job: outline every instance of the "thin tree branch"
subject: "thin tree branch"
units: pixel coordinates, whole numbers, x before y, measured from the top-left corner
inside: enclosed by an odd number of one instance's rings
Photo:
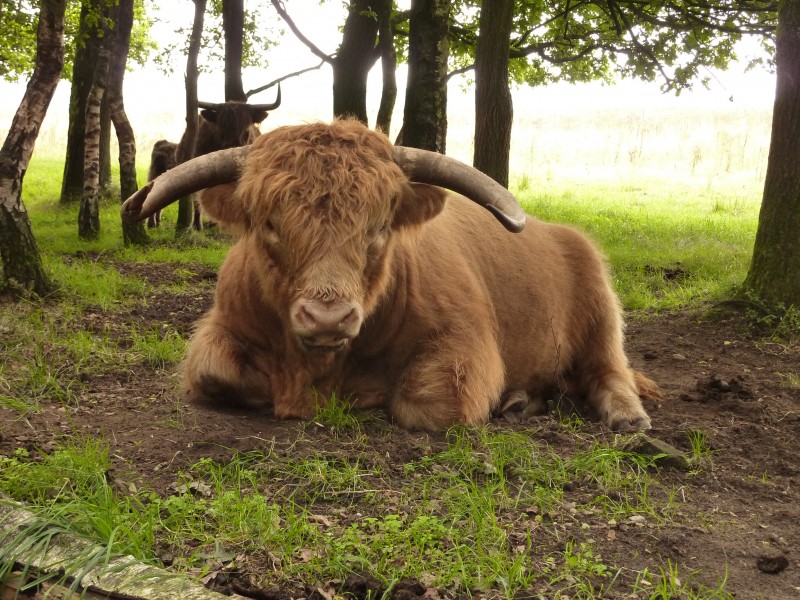
[[[281,0],[270,0],[278,13],[287,24],[291,30],[300,41],[309,48],[309,50],[324,62],[331,64],[333,63],[334,57],[325,53],[306,37],[302,34],[293,20],[289,15],[282,4]]]
[[[323,60],[317,65],[313,67],[309,67],[280,77],[260,87],[252,89],[245,93],[245,97],[248,98],[269,88],[283,81],[310,71],[319,69],[327,62]]]

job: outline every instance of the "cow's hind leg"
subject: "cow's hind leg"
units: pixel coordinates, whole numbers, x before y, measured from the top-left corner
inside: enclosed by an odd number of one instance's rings
[[[208,406],[217,409],[262,409],[270,403],[270,383],[268,377],[262,372],[254,368],[247,350],[227,329],[208,323],[203,323],[193,336],[183,366],[183,389],[187,399],[191,403]]]
[[[644,409],[640,398],[637,380],[624,351],[621,318],[615,315],[597,324],[596,330],[587,342],[583,351],[575,362],[575,378],[581,394],[600,417],[603,422],[614,431],[632,431],[650,428],[650,421]]]
[[[486,336],[462,335],[451,335],[428,344],[428,348],[418,354],[406,371],[403,378],[389,403],[389,411],[396,422],[404,428],[440,431],[456,424],[477,425],[485,423],[498,403],[504,388],[505,372],[498,348],[490,332]]]

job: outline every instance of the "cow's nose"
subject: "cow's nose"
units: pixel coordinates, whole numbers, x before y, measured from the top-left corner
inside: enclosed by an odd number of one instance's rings
[[[350,333],[353,327],[359,320],[358,312],[352,303],[338,300],[332,301],[302,300],[296,315],[298,322],[306,330],[307,334],[314,335],[339,333],[346,335]]]

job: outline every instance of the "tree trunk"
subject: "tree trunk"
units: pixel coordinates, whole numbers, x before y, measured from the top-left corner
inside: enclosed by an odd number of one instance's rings
[[[776,63],[777,79],[770,148],[764,190],[752,261],[743,287],[769,303],[800,307],[800,215],[800,154],[797,149],[800,136],[800,0],[783,0],[779,10],[776,46]]]
[[[104,96],[100,111],[100,135],[99,139],[100,143],[99,160],[99,183],[101,196],[109,191],[111,184],[111,128],[112,122],[107,91]],[[108,41],[105,37],[103,43],[112,43],[113,36],[117,34],[115,29],[106,33],[107,36],[112,36]]]
[[[367,124],[368,122],[366,100],[367,80],[369,71],[380,56],[376,49],[378,26],[376,19],[370,15],[372,0],[353,0],[350,4],[343,31],[342,41],[333,64],[333,104],[334,116],[352,116]]]
[[[21,197],[22,184],[42,122],[59,80],[64,61],[64,18],[67,0],[42,0],[37,35],[37,53],[35,67],[24,96],[13,119],[0,153],[0,270],[0,290],[7,290],[13,286],[21,286],[43,296],[52,289],[42,267],[41,259]]]
[[[513,115],[512,100],[508,80],[509,49],[513,18],[514,0],[496,0],[482,3],[479,22],[480,27],[475,58],[475,112],[476,110],[473,166],[491,177],[503,186],[508,187],[511,131]]]
[[[447,90],[446,79],[449,50],[448,27],[451,0],[412,0],[409,27],[408,75],[401,143],[408,146],[444,153],[446,146],[447,118]]]
[[[378,0],[373,5],[378,17],[378,50],[381,58],[382,78],[383,83],[381,99],[376,120],[376,129],[383,131],[388,135],[390,131],[392,115],[396,101],[397,95],[396,68],[397,64],[392,27],[392,0]]]
[[[69,110],[69,118],[64,169],[60,202],[65,203],[79,202],[83,196],[84,176],[84,142],[86,105],[93,81],[95,67],[99,50],[99,41],[97,28],[88,17],[99,9],[96,0],[89,0],[82,3],[78,39],[84,43],[76,42]]]
[[[125,111],[123,99],[123,82],[130,45],[130,39],[134,13],[134,0],[119,0],[119,4],[111,8],[111,18],[117,25],[112,33],[113,37],[112,46],[113,50],[109,67],[107,98],[110,116],[117,135],[119,150],[120,180],[120,195],[123,202],[138,189],[136,166],[136,147],[134,133]],[[133,224],[122,222],[123,240],[125,245],[135,244],[140,245],[149,242],[144,221]]]
[[[84,188],[78,218],[78,233],[81,238],[89,240],[98,238],[100,233],[99,207],[100,203],[100,156],[101,108],[107,84],[111,49],[108,43],[108,30],[106,29],[95,66],[94,81],[87,101],[85,123],[84,150]],[[107,16],[107,10],[103,10],[103,16]]]
[[[185,81],[186,93],[186,129],[181,139],[176,152],[176,164],[180,164],[192,158],[195,152],[198,124],[197,88],[198,74],[198,56],[200,48],[204,23],[204,16],[206,5],[206,0],[194,0],[195,10],[193,25],[187,59],[187,65]],[[191,231],[195,214],[193,196],[188,196],[178,200],[178,216],[176,222],[176,237],[182,237]]]
[[[225,47],[225,101],[235,100],[245,102],[247,98],[243,89],[242,73],[243,40],[244,18],[244,5],[243,0],[222,0],[222,11]]]

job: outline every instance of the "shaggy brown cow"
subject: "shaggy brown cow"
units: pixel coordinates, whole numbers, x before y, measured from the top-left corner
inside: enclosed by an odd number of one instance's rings
[[[280,128],[259,137],[250,148],[218,153],[181,165],[181,174],[129,199],[122,210],[125,219],[143,218],[183,192],[236,178],[235,160],[245,156],[238,184],[216,187],[200,196],[204,207],[214,217],[239,229],[240,235],[220,270],[214,306],[197,326],[184,363],[183,386],[190,401],[217,406],[273,407],[277,417],[309,417],[334,390],[357,407],[384,406],[403,427],[439,430],[458,423],[474,425],[486,422],[505,394],[540,396],[555,387],[581,394],[606,425],[616,430],[635,430],[651,426],[638,395],[656,390],[648,380],[632,371],[624,352],[622,315],[601,255],[579,231],[529,218],[523,232],[514,235],[503,230],[477,202],[486,207],[510,229],[521,230],[526,216],[507,191],[470,167],[439,155],[392,146],[387,138],[351,119]],[[450,196],[434,182],[473,197]],[[463,181],[462,173],[481,181]]]
[[[197,106],[202,109],[198,118],[198,126],[194,157],[201,156],[219,150],[249,145],[261,134],[258,125],[267,117],[269,112],[279,107],[281,103],[281,91],[279,83],[275,102],[268,104],[248,104],[243,102],[231,101],[217,104],[199,101]],[[147,181],[151,181],[175,166],[178,144],[163,139],[154,144]],[[148,218],[148,227],[156,227],[160,225],[160,210]],[[194,226],[199,229],[201,225],[200,207],[195,203]]]

